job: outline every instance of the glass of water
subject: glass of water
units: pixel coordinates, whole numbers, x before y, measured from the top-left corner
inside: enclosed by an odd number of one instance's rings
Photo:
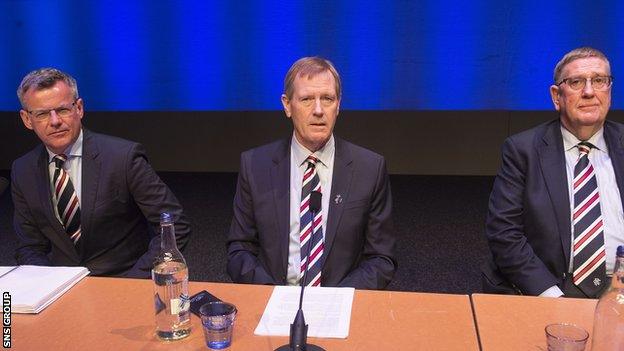
[[[200,308],[200,312],[206,344],[210,349],[223,349],[229,347],[231,344],[233,327],[237,311],[236,307],[232,304],[225,302],[217,301],[219,302],[210,302],[205,304]]]

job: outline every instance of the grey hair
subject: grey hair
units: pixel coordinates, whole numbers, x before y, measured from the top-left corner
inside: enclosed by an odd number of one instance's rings
[[[26,106],[24,99],[24,95],[31,89],[40,90],[52,87],[59,81],[63,81],[69,86],[72,91],[74,96],[74,100],[78,99],[79,97],[78,89],[76,81],[72,76],[60,70],[53,68],[41,68],[28,73],[22,80],[17,90],[17,95],[21,105],[25,110]]]
[[[573,61],[579,59],[583,58],[594,57],[599,58],[605,61],[610,73],[610,64],[606,56],[600,51],[594,48],[590,47],[580,47],[573,50],[564,55],[562,59],[558,62],[554,70],[554,75],[553,77],[555,84],[559,83],[563,69],[567,65]]]

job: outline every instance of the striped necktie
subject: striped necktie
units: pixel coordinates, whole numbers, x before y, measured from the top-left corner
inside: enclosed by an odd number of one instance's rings
[[[70,238],[76,244],[81,235],[80,218],[80,207],[78,198],[68,173],[63,169],[63,165],[67,159],[67,156],[63,154],[57,154],[53,159],[56,167],[53,178],[55,200],[61,222]]]
[[[310,263],[306,277],[305,285],[310,286],[320,286],[321,280],[321,268],[324,245],[322,225],[322,211],[317,212],[314,219],[314,226],[315,232],[312,236],[312,214],[309,209],[310,196],[313,191],[321,192],[321,187],[320,180],[315,168],[318,159],[312,155],[307,158],[308,165],[303,177],[300,210],[300,241],[301,269],[299,279],[302,279],[309,261]],[[307,258],[308,252],[310,257]]]
[[[574,202],[573,219],[574,231],[573,254],[573,283],[589,297],[596,297],[606,282],[606,268],[605,259],[606,255],[604,243],[603,224],[600,205],[600,196],[598,190],[597,181],[594,169],[588,158],[588,154],[594,146],[587,142],[582,142],[577,145],[580,155],[575,167],[573,184]]]

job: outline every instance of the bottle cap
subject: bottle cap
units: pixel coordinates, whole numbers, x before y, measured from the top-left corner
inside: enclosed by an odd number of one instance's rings
[[[619,257],[624,257],[624,245],[621,245],[617,247],[616,255]]]
[[[164,212],[160,214],[160,221],[161,225],[167,223],[172,223],[173,221],[173,219],[170,213]]]

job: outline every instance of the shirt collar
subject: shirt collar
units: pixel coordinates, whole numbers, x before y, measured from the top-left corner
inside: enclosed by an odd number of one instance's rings
[[[308,156],[313,155],[324,165],[328,167],[335,151],[335,140],[333,134],[330,137],[330,138],[323,147],[315,152],[310,152],[307,148],[300,144],[293,132],[291,146],[291,150],[293,154],[296,165],[300,166],[304,163]]]
[[[68,147],[64,152],[64,154],[68,156],[68,159],[74,157],[81,157],[82,155],[83,137],[83,133],[82,128],[81,130],[78,137],[74,143],[69,146]],[[49,162],[52,162],[52,160],[56,154],[54,153],[46,147],[49,157]]]
[[[602,152],[608,152],[607,146],[604,137],[604,125],[591,137],[586,141],[590,143],[596,147],[596,149]],[[564,150],[568,151],[576,147],[581,141],[569,131],[562,125],[560,127],[562,134],[564,145]]]

